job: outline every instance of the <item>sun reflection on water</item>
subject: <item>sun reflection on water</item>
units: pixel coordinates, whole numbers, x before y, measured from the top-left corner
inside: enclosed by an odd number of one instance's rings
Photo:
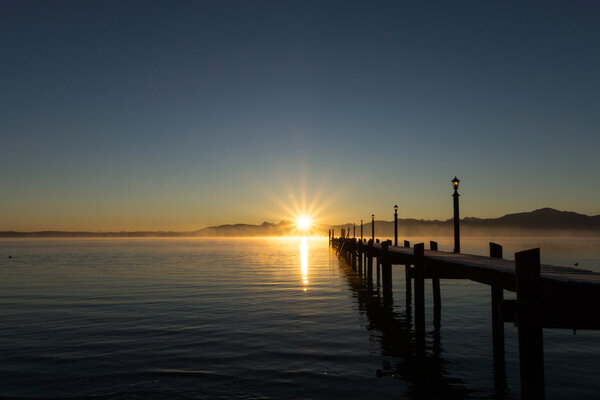
[[[304,291],[307,291],[308,279],[308,244],[306,238],[302,238],[300,249],[301,269],[302,279],[304,287]]]

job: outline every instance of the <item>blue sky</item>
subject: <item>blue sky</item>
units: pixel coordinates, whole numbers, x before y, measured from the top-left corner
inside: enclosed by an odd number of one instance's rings
[[[464,216],[491,217],[545,206],[600,215],[600,133],[600,5],[596,2],[414,2],[228,1],[198,2],[84,1],[62,2],[7,1],[0,3],[0,183],[3,188],[0,229],[34,230],[47,229],[119,230],[124,229],[192,229],[219,223],[276,221],[311,209],[325,223],[368,219],[371,213],[391,220],[392,205],[399,204],[401,217],[446,219],[451,216],[450,180],[456,175],[461,179],[461,211]]]

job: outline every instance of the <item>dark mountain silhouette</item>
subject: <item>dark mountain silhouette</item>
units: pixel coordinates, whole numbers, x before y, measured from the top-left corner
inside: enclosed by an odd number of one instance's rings
[[[529,229],[558,229],[591,230],[600,230],[600,215],[594,216],[589,216],[573,212],[561,211],[550,208],[543,208],[531,212],[527,212],[508,214],[502,217],[494,219],[488,219],[466,218],[464,223],[473,225],[482,224],[492,224],[498,227],[503,227]]]
[[[259,225],[242,224],[224,225],[214,226],[205,228],[192,232],[192,236],[287,236],[294,230],[294,224],[289,221],[282,221],[277,224],[265,222]]]
[[[542,236],[567,234],[571,235],[600,236],[600,215],[592,216],[549,208],[542,208],[535,211],[509,214],[498,218],[485,219],[468,217],[461,220],[461,235],[472,236],[486,235],[490,236],[515,235],[538,235]],[[56,231],[22,232],[8,231],[0,232],[0,237],[164,237],[216,237],[253,236],[283,236],[300,234],[295,228],[295,224],[289,220],[276,223],[264,222],[260,225],[244,224],[233,224],[214,226],[187,232],[156,231],[116,232],[66,232]],[[452,219],[445,220],[399,219],[398,224],[400,236],[424,236],[429,235],[452,236]],[[394,231],[393,221],[377,220],[374,225],[377,236],[392,236]],[[340,229],[349,227],[352,235],[352,223],[332,226],[326,225],[313,228],[311,234],[327,235],[327,230],[334,227],[336,235],[340,235]],[[371,225],[370,221],[363,225],[363,235],[368,238],[371,234]],[[356,235],[360,236],[360,226],[356,226]]]
[[[520,234],[527,235],[539,235],[543,236],[568,234],[596,236],[600,234],[600,215],[590,216],[573,212],[561,211],[550,208],[542,208],[535,211],[509,214],[498,218],[484,219],[480,218],[468,217],[461,220],[461,234],[466,236],[493,235],[499,236]],[[450,237],[453,233],[453,219],[443,220],[398,219],[398,226],[399,234],[406,236],[438,235]],[[391,236],[394,232],[394,226],[393,221],[375,221],[375,231],[377,236]],[[371,225],[370,221],[363,226],[363,236],[367,237],[371,236]],[[334,226],[339,235],[339,229],[352,227],[352,224]],[[361,229],[357,225],[357,237]]]

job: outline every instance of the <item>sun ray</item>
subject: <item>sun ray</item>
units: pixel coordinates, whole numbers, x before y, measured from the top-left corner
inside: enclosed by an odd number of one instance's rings
[[[289,168],[282,168],[277,172],[281,175],[278,182],[273,182],[268,186],[263,187],[263,192],[267,202],[275,206],[266,212],[270,220],[290,224],[290,236],[324,236],[327,230],[327,225],[332,217],[337,216],[340,201],[344,198],[345,188],[340,188],[332,182],[332,178],[327,174],[320,174],[317,180],[308,179],[306,165],[299,165],[295,172],[290,174]],[[301,229],[297,221],[303,217],[307,217],[310,221],[310,227]]]

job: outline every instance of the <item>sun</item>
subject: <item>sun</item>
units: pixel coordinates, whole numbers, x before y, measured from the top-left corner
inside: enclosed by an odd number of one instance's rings
[[[311,226],[311,221],[309,217],[305,216],[302,216],[298,218],[296,222],[297,227],[301,230],[306,230],[310,228]]]

